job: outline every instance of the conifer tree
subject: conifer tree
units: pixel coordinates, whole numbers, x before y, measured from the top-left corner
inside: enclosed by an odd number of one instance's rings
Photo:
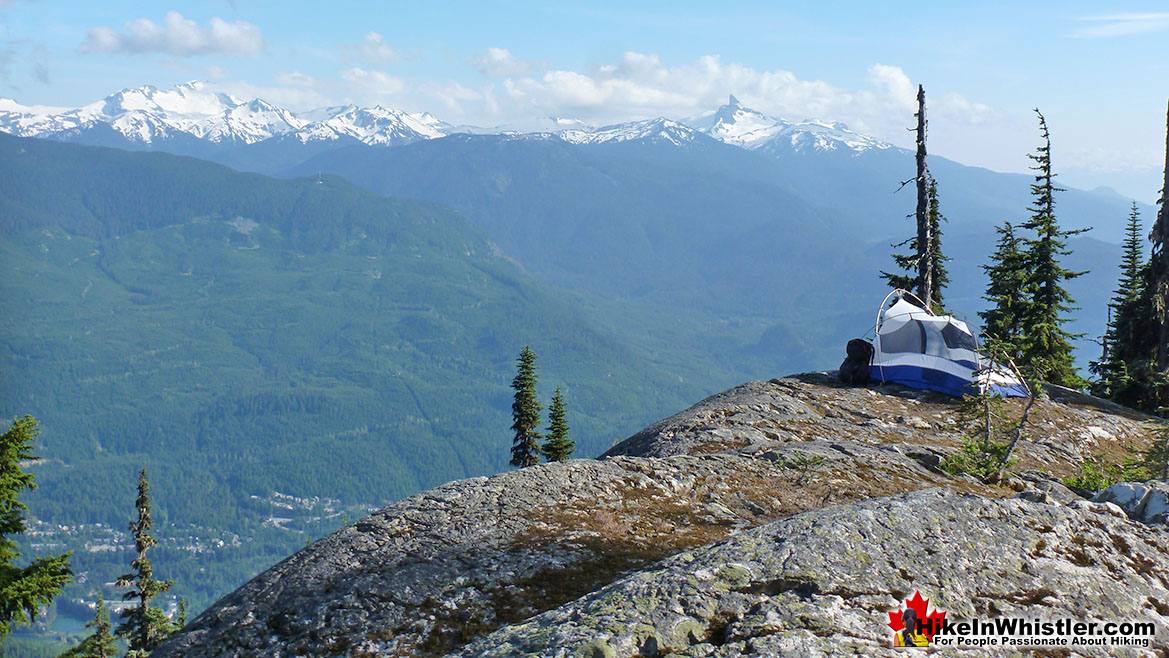
[[[514,437],[510,465],[518,467],[533,466],[539,462],[539,440],[541,436],[539,431],[541,406],[538,401],[536,391],[537,378],[535,362],[536,356],[526,344],[517,360],[517,373],[511,385],[515,392],[512,408]]]
[[[908,244],[912,254],[892,254],[898,268],[905,270],[905,274],[881,272],[881,276],[893,287],[913,292],[928,307],[935,310],[942,310],[940,289],[947,280],[943,264],[945,260],[940,251],[940,222],[945,220],[938,211],[936,182],[929,173],[927,163],[926,138],[927,125],[924,88],[920,84],[917,96],[918,105],[916,135],[916,176],[903,184],[916,182],[917,200],[915,214],[916,233],[914,237],[892,246],[899,248]],[[940,283],[936,277],[940,272],[943,279]]]
[[[112,631],[112,626],[105,601],[99,589],[96,612],[94,619],[86,623],[86,627],[95,629],[93,633],[87,637],[79,644],[60,656],[60,658],[114,658],[118,651]]]
[[[1132,375],[1138,373],[1143,367],[1140,361],[1151,357],[1139,354],[1141,339],[1135,334],[1141,313],[1140,305],[1144,296],[1146,262],[1144,258],[1144,242],[1137,203],[1133,202],[1124,240],[1120,276],[1117,289],[1109,304],[1111,312],[1110,319],[1104,338],[1104,352],[1100,361],[1091,363],[1090,368],[1099,379],[1092,386],[1093,393],[1118,400],[1129,397],[1127,389],[1133,382]]]
[[[137,556],[131,563],[133,573],[123,575],[116,581],[119,586],[132,588],[123,595],[124,600],[137,599],[137,605],[121,611],[122,622],[117,629],[117,635],[128,639],[129,649],[126,658],[144,658],[175,630],[168,618],[161,608],[151,605],[152,599],[173,587],[173,580],[160,581],[154,578],[153,568],[146,551],[158,544],[157,540],[151,533],[153,526],[149,488],[145,467],[140,471],[136,504],[138,520],[128,525],[134,539]]]
[[[566,420],[565,411],[560,388],[556,387],[552,402],[549,408],[549,416],[548,437],[542,448],[542,453],[548,462],[558,462],[567,460],[575,450],[575,444],[569,436],[569,428]]]
[[[949,259],[944,256],[941,247],[941,223],[947,221],[940,211],[936,180],[930,177],[928,194],[929,202],[929,233],[931,242],[928,254],[930,263],[931,300],[935,310],[939,311],[944,309],[944,289],[949,282],[948,273],[945,263]]]
[[[949,281],[945,263],[948,259],[943,254],[941,248],[941,223],[947,221],[940,211],[936,181],[930,176],[927,188],[927,221],[930,244],[927,254],[929,265],[929,279],[932,285],[932,311],[941,312],[944,307],[944,287]],[[900,274],[881,271],[881,275],[892,288],[899,288],[913,292],[920,297],[924,295],[919,286],[918,263],[922,253],[918,246],[918,236],[891,246],[897,248],[908,245],[910,253],[891,255],[897,266],[906,273]]]
[[[176,631],[181,630],[187,625],[188,619],[188,614],[187,605],[185,597],[181,597],[179,601],[178,613],[174,625]]]
[[[1124,366],[1122,385],[1111,391],[1111,398],[1120,403],[1152,413],[1169,416],[1169,205],[1166,198],[1169,188],[1169,111],[1167,111],[1166,161],[1165,180],[1159,200],[1160,208],[1149,238],[1152,243],[1151,256],[1142,273],[1143,287],[1138,301],[1121,308],[1117,322],[1119,341],[1110,346],[1110,352],[1124,352],[1115,356]]]
[[[927,121],[924,88],[919,84],[917,96],[918,101],[916,143],[916,177],[917,201],[915,214],[917,230],[917,278],[915,291],[928,308],[933,303],[932,296],[933,292],[931,250],[933,242],[930,232],[928,183],[930,179],[927,163],[926,142]]]
[[[1060,230],[1055,215],[1055,192],[1063,190],[1055,185],[1050,156],[1050,136],[1044,116],[1037,110],[1043,143],[1035,152],[1027,156],[1037,164],[1031,168],[1037,172],[1032,188],[1033,202],[1031,219],[1021,226],[1035,233],[1034,237],[1023,239],[1026,246],[1023,259],[1027,278],[1025,291],[1027,296],[1020,318],[1020,367],[1042,367],[1049,382],[1078,389],[1085,383],[1076,373],[1071,340],[1078,336],[1062,329],[1067,320],[1064,313],[1074,308],[1070,305],[1074,301],[1063,286],[1063,282],[1085,274],[1060,267],[1059,258],[1070,253],[1066,246],[1067,237],[1081,233],[1088,229]]]
[[[64,586],[73,579],[68,560],[70,553],[48,558],[37,558],[25,567],[17,567],[14,563],[20,556],[15,543],[9,536],[23,534],[27,529],[25,515],[27,508],[18,497],[26,489],[36,488],[34,475],[23,470],[20,462],[37,458],[32,453],[34,440],[40,434],[37,422],[30,414],[18,419],[14,418],[9,429],[0,436],[0,640],[7,636],[17,624],[32,624],[40,607],[48,605]]]
[[[1018,356],[1019,335],[1023,304],[1023,290],[1027,279],[1020,239],[1015,235],[1013,226],[1008,221],[997,229],[999,236],[990,264],[981,266],[988,276],[988,285],[983,299],[991,302],[992,306],[979,314],[983,321],[983,333],[996,341],[1005,355],[1012,359]]]
[[[1158,374],[1163,378],[1169,376],[1169,106],[1167,106],[1166,121],[1166,144],[1164,178],[1161,195],[1158,201],[1160,208],[1150,236],[1153,246],[1153,253],[1149,267],[1146,288],[1151,295],[1157,323],[1157,348],[1156,361]]]

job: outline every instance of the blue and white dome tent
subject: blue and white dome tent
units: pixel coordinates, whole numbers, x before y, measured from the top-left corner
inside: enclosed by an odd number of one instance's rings
[[[912,293],[899,289],[888,294],[878,310],[871,375],[872,379],[959,396],[966,394],[990,391],[1004,397],[1028,397],[1031,393],[1022,378],[1001,365],[993,363],[981,354],[978,342],[966,323],[951,316],[934,314]],[[897,301],[886,308],[891,298],[897,296]]]

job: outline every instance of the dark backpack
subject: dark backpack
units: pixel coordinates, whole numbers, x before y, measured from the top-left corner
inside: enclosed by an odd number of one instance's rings
[[[853,386],[866,384],[870,377],[870,366],[874,353],[874,349],[871,343],[862,339],[852,339],[847,343],[846,350],[847,356],[840,366],[838,373],[839,380],[842,384]]]

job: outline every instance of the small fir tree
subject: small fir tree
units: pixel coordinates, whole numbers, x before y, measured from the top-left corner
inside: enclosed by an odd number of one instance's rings
[[[549,410],[548,438],[542,447],[542,453],[548,462],[559,462],[567,460],[575,450],[575,444],[569,436],[569,427],[566,420],[565,410],[560,389],[557,386]]]
[[[108,610],[101,592],[99,589],[96,611],[94,619],[86,623],[86,627],[95,629],[93,633],[87,637],[79,644],[63,654],[60,658],[114,658],[118,652],[115,638],[112,633],[112,626]]]
[[[1007,221],[997,229],[999,238],[990,264],[981,266],[989,279],[984,299],[993,304],[990,308],[979,313],[984,323],[983,333],[998,343],[1009,358],[1017,358],[1021,318],[1024,301],[1022,297],[1027,278],[1020,239],[1015,235],[1013,226]]]
[[[536,390],[537,378],[535,362],[536,356],[528,346],[524,346],[517,360],[517,373],[511,385],[515,392],[512,408],[514,437],[510,465],[517,467],[528,467],[539,463],[540,413],[543,407],[538,403]]]
[[[1155,433],[1155,437],[1148,449],[1142,454],[1141,465],[1152,479],[1169,480],[1169,422],[1163,422]]]
[[[158,544],[157,540],[151,533],[153,526],[149,488],[145,467],[140,471],[136,504],[138,518],[128,526],[134,538],[137,556],[131,563],[133,573],[123,575],[116,581],[118,586],[131,588],[123,596],[124,601],[137,599],[137,605],[127,608],[121,612],[122,623],[117,627],[117,634],[127,639],[129,647],[127,658],[144,658],[175,630],[170,621],[162,609],[151,604],[152,600],[160,594],[169,590],[175,584],[170,580],[162,581],[155,579],[151,562],[147,555],[148,550]]]
[[[64,586],[72,580],[72,572],[68,562],[71,552],[48,558],[38,558],[26,567],[18,567],[14,564],[20,556],[12,536],[23,534],[27,529],[25,515],[27,507],[18,499],[22,491],[36,488],[34,475],[23,470],[20,462],[37,458],[32,453],[34,440],[40,434],[37,422],[30,414],[18,419],[14,418],[10,427],[0,438],[0,640],[7,636],[17,624],[32,624],[40,607],[48,605]]]
[[[179,601],[178,611],[174,626],[176,631],[181,630],[187,625],[188,617],[187,603],[185,597],[181,597]]]
[[[1071,305],[1074,301],[1062,284],[1086,273],[1067,270],[1059,265],[1059,258],[1070,253],[1066,246],[1066,239],[1088,229],[1060,230],[1054,211],[1055,193],[1063,190],[1054,184],[1050,155],[1050,135],[1043,115],[1036,109],[1043,143],[1036,152],[1027,156],[1037,164],[1031,168],[1037,171],[1032,189],[1033,204],[1030,208],[1032,216],[1022,227],[1034,232],[1034,238],[1026,238],[1023,261],[1027,275],[1026,300],[1021,312],[1020,353],[1020,366],[1026,368],[1042,365],[1050,383],[1077,388],[1086,384],[1076,373],[1071,340],[1079,336],[1062,329],[1067,320],[1063,313],[1075,309]]]
[[[1094,394],[1119,400],[1130,397],[1127,390],[1134,382],[1129,370],[1141,370],[1142,366],[1139,362],[1149,357],[1138,353],[1142,337],[1136,335],[1141,302],[1144,295],[1144,279],[1147,263],[1144,258],[1144,242],[1139,211],[1134,201],[1130,214],[1124,242],[1120,276],[1117,289],[1109,304],[1110,318],[1103,342],[1103,353],[1100,361],[1090,363],[1090,369],[1099,379],[1091,385]]]
[[[963,450],[944,459],[940,467],[953,475],[971,474],[991,484],[1002,481],[1007,471],[1017,460],[1014,454],[1020,442],[1028,437],[1027,422],[1040,391],[1038,377],[1033,381],[1027,381],[1030,397],[1018,421],[1012,421],[1007,417],[1004,399],[989,390],[963,396],[955,428],[963,432]],[[986,337],[984,349],[990,358],[986,366],[975,373],[976,377],[995,370],[997,361],[1004,359],[1003,344],[992,337]]]

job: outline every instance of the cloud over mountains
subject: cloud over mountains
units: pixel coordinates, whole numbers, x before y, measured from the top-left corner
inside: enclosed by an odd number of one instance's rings
[[[200,26],[196,21],[186,18],[176,11],[168,11],[161,25],[146,18],[130,20],[123,25],[124,31],[120,32],[106,26],[94,27],[89,33],[87,39],[80,47],[82,53],[115,53],[128,54],[161,53],[180,57],[216,54],[247,54],[263,52],[265,44],[259,27],[246,21],[228,22],[216,17],[211,18],[206,27]]]

